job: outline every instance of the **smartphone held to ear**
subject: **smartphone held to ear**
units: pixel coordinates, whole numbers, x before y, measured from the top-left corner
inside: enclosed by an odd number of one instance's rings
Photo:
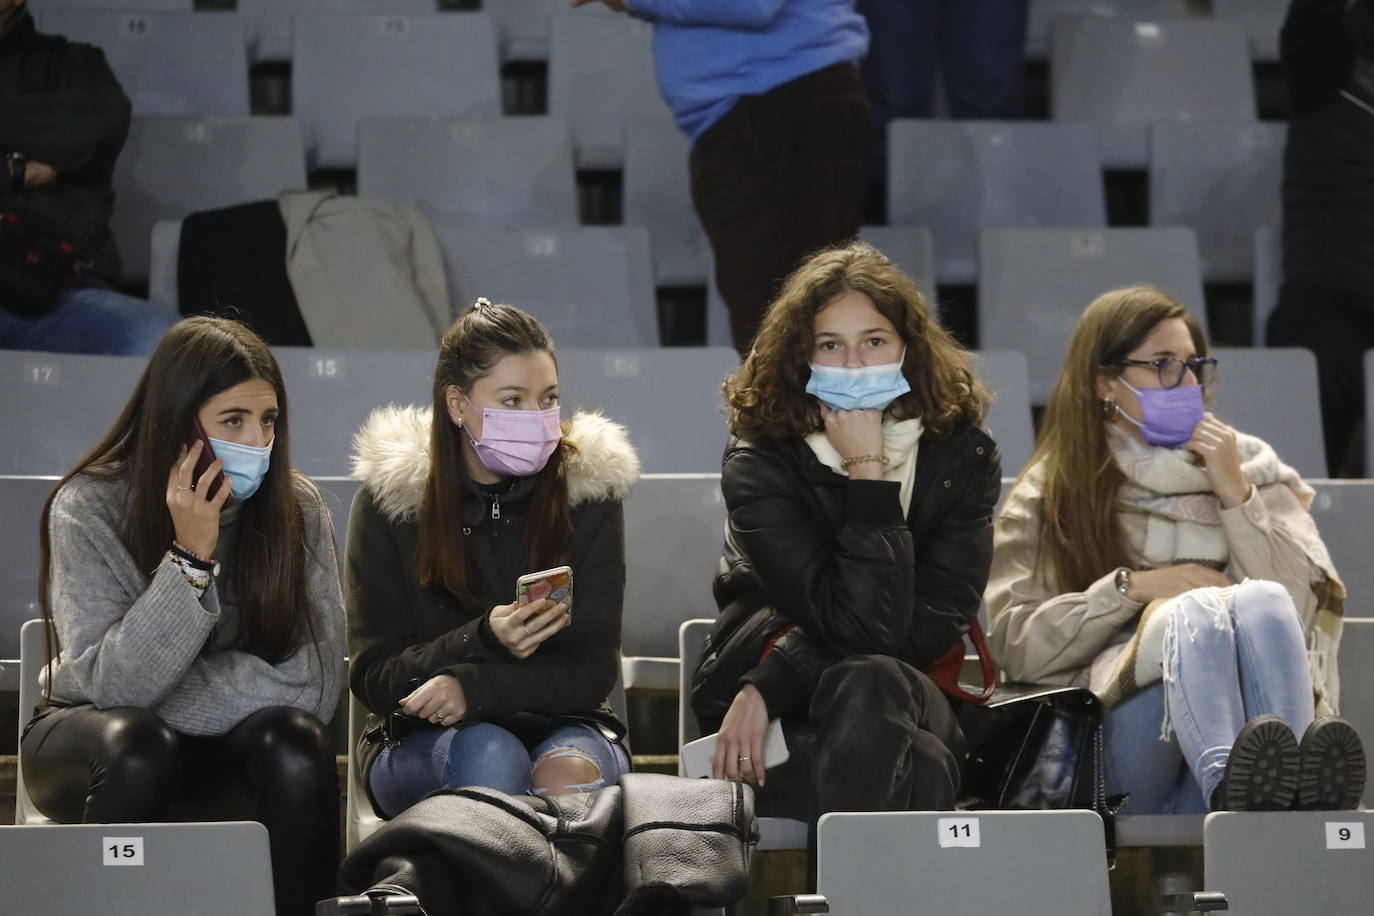
[[[521,576],[516,583],[516,601],[521,605],[546,600],[556,604],[566,601],[568,605],[568,613],[571,615],[573,575],[570,566],[561,566]]]
[[[188,449],[198,441],[202,444],[202,448],[192,473],[192,489],[198,488],[200,479],[213,463],[217,457],[208,436],[198,418],[193,421],[192,437],[186,443]],[[207,499],[212,498],[217,494],[220,487],[229,485],[226,475],[221,471],[213,481],[210,493],[205,495]],[[232,504],[234,499],[231,493],[224,502],[225,507]]]
[[[709,778],[712,774],[712,761],[718,738],[718,733],[686,743],[681,749],[680,756],[684,775],[689,778]],[[764,768],[768,769],[780,765],[789,759],[790,753],[785,742],[780,719],[771,719],[764,740]]]

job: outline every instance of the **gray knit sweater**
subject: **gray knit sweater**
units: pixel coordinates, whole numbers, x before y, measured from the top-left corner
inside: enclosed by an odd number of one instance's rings
[[[52,555],[50,600],[61,645],[61,659],[53,675],[53,699],[66,704],[92,703],[98,707],[137,706],[152,710],[178,732],[194,735],[223,735],[251,713],[270,706],[295,706],[328,722],[336,706],[345,670],[345,624],[338,559],[328,510],[311,487],[300,487],[308,548],[307,577],[318,620],[318,650],[307,645],[276,666],[234,647],[238,628],[238,607],[221,583],[212,584],[200,598],[176,567],[163,563],[153,574],[139,568],[121,539],[127,483],[81,475],[64,485],[53,501],[50,522]],[[237,506],[222,512],[219,556],[228,556],[236,532]]]

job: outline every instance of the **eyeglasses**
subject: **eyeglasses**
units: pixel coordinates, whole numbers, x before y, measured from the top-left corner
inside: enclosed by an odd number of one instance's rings
[[[1152,367],[1156,369],[1161,388],[1174,388],[1183,383],[1187,373],[1191,371],[1199,386],[1206,387],[1214,383],[1217,378],[1217,359],[1209,357],[1184,360],[1172,357],[1154,360],[1123,359],[1111,364],[1118,367],[1133,366]]]

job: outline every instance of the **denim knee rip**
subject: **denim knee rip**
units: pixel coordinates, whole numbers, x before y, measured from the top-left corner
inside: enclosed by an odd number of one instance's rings
[[[596,780],[586,783],[563,785],[561,790],[571,792],[587,792],[602,788],[606,783],[600,767],[596,760],[588,753],[578,748],[572,747],[560,747],[551,749],[540,756],[535,762],[533,770],[537,771],[543,764],[557,759],[570,758],[579,759],[590,765],[599,775]],[[548,794],[549,789],[533,786],[530,791],[532,795],[541,796]]]

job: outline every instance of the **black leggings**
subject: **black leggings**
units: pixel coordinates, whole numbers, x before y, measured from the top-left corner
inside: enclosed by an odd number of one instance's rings
[[[256,820],[269,830],[277,916],[310,916],[316,900],[333,895],[339,856],[339,801],[337,771],[330,735],[325,725],[308,713],[292,707],[270,707],[252,714],[224,736],[191,736],[176,732],[155,714],[141,707],[96,708],[88,705],[46,709],[27,724],[20,746],[26,787],[36,807],[47,817],[62,823],[120,823],[177,820]]]

